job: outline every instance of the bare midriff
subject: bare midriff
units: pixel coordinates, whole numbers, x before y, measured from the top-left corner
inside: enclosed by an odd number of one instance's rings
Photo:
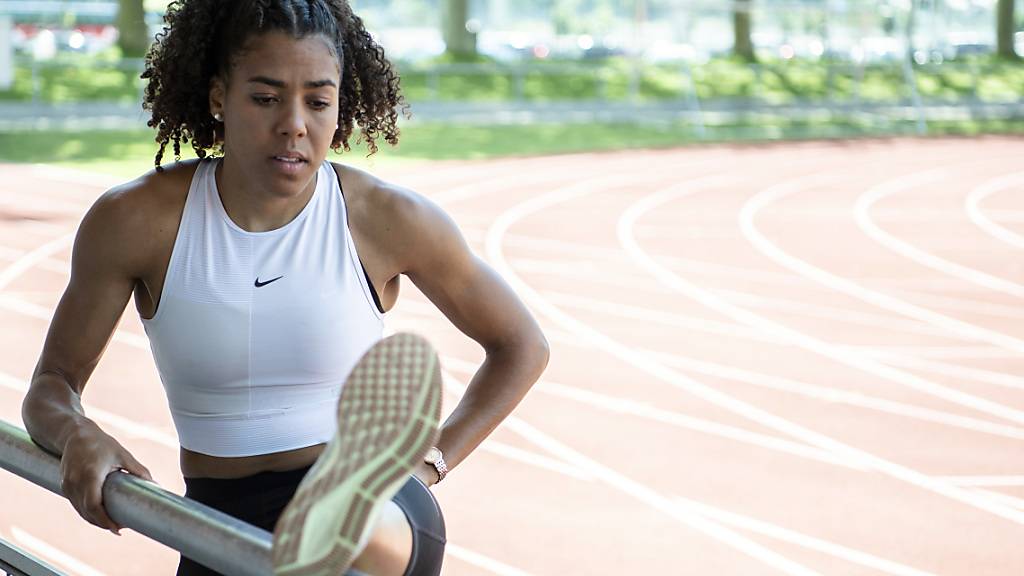
[[[198,453],[182,448],[180,452],[180,465],[183,476],[190,478],[210,478],[229,479],[250,476],[261,472],[272,471],[280,472],[298,469],[313,464],[324,449],[325,443],[289,451],[261,455],[238,457],[220,457]]]

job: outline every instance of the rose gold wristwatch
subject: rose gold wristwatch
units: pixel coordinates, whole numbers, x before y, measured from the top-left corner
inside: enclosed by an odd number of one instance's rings
[[[443,457],[441,450],[436,447],[432,447],[427,453],[424,458],[425,463],[432,465],[440,476],[438,482],[442,481],[448,473],[448,469]]]

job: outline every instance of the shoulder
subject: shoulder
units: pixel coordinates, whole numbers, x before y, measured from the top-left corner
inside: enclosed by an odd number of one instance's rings
[[[335,164],[340,177],[350,216],[350,227],[357,227],[363,233],[372,238],[377,246],[384,246],[391,255],[402,260],[410,261],[422,257],[424,251],[437,250],[447,250],[462,243],[462,238],[453,220],[440,206],[422,194],[403,186],[388,182],[365,171],[345,165]]]
[[[96,200],[83,219],[79,232],[79,242],[97,245],[117,245],[119,253],[129,256],[133,254],[144,255],[164,241],[169,233],[173,240],[193,175],[200,162],[194,160],[175,163],[159,172],[154,170],[106,191]]]
[[[425,196],[411,189],[384,180],[363,170],[349,166],[332,163],[339,174],[351,220],[360,223],[371,222],[375,228],[386,228],[394,235],[410,228],[415,230],[421,227],[436,224],[438,220],[447,220],[447,216],[441,207]]]
[[[158,217],[176,204],[183,204],[185,199],[194,173],[200,161],[192,160],[177,163],[160,171],[153,170],[134,179],[109,189],[97,199],[90,210],[90,214],[96,217],[105,219],[114,218],[119,222],[129,225],[147,217]]]

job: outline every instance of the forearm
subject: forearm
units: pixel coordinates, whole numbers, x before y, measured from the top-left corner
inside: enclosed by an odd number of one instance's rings
[[[539,336],[528,344],[512,345],[489,352],[485,360],[470,382],[462,399],[442,427],[438,446],[444,454],[449,469],[456,467],[514,410],[540,376],[547,364],[548,356],[547,343]]]
[[[70,436],[86,426],[96,427],[95,423],[86,417],[81,405],[81,399],[62,375],[51,372],[45,372],[36,375],[22,405],[22,417],[28,433],[34,441],[48,451],[58,456],[62,454]]]

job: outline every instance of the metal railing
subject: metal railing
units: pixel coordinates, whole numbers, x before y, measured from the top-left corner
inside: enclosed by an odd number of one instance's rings
[[[0,573],[5,573],[11,576],[64,576],[50,565],[0,538]]]
[[[164,490],[155,484],[122,472],[114,472],[108,476],[103,486],[103,500],[109,516],[120,525],[134,530],[168,546],[197,561],[227,575],[250,576],[266,576],[272,573],[270,559],[271,533],[199,503]],[[0,467],[61,496],[60,486],[60,460],[39,448],[24,430],[0,420]],[[0,568],[12,567],[14,574],[52,575],[58,572],[7,543],[0,541]]]

